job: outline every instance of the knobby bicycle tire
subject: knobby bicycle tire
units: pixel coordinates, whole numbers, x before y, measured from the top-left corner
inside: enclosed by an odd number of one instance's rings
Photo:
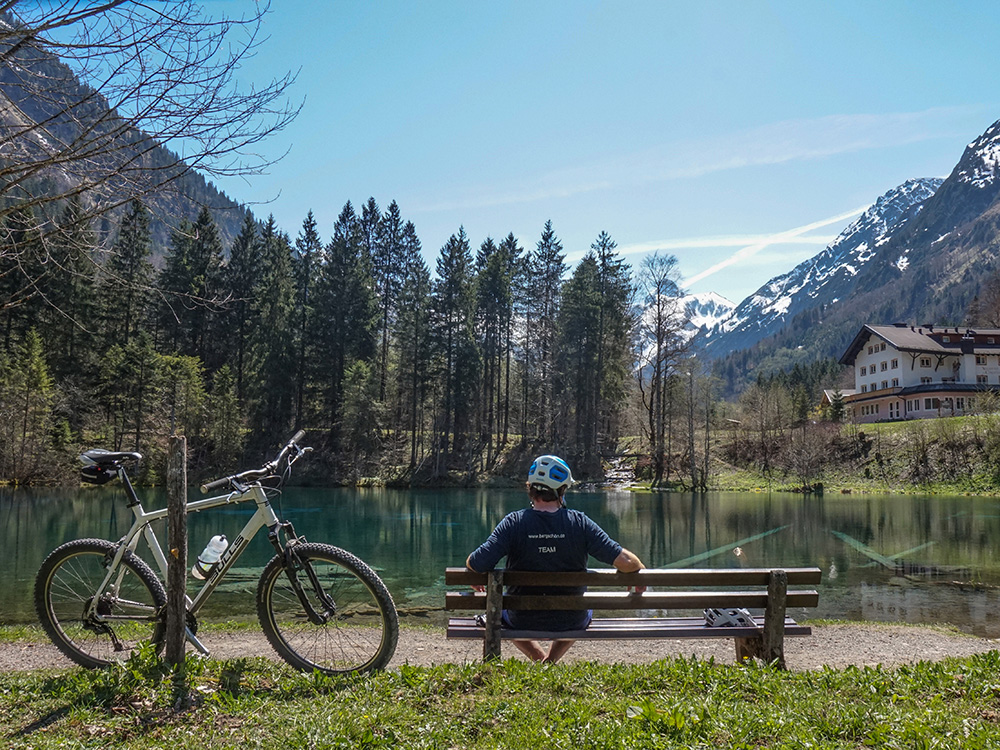
[[[60,545],[45,559],[36,578],[34,593],[36,611],[43,627],[58,649],[76,663],[88,668],[97,668],[126,660],[141,643],[152,642],[157,648],[162,647],[164,631],[163,609],[167,599],[164,587],[150,567],[139,557],[128,551],[123,555],[119,568],[121,575],[118,585],[104,592],[99,601],[97,618],[86,614],[117,550],[117,545],[101,539],[79,539]]]
[[[314,613],[318,613],[324,621],[319,623],[313,621],[293,588],[282,557],[276,556],[266,566],[260,578],[257,593],[257,610],[262,629],[271,645],[282,659],[301,671],[317,670],[329,674],[361,673],[384,668],[393,656],[398,638],[398,616],[390,594],[381,579],[361,560],[340,548],[325,544],[301,543],[294,548],[303,568],[295,573]],[[322,588],[325,602],[318,596],[306,570],[310,566]]]

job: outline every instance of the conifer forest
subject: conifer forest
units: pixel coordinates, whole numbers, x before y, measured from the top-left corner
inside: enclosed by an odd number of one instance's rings
[[[320,460],[310,462],[317,482],[354,482],[369,476],[391,481],[474,481],[535,450],[565,454],[582,477],[600,477],[603,459],[618,453],[620,438],[646,430],[662,457],[664,447],[663,415],[682,401],[665,386],[683,350],[677,306],[660,304],[654,321],[638,314],[639,286],[664,302],[679,295],[674,258],[660,258],[635,278],[608,234],[602,233],[572,272],[550,221],[529,248],[511,234],[473,246],[461,227],[439,250],[434,269],[428,267],[413,223],[404,219],[395,201],[383,210],[370,198],[359,211],[347,202],[326,239],[309,212],[294,240],[270,219],[261,223],[248,211],[236,239],[226,248],[209,210],[175,228],[165,249],[153,248],[148,210],[136,200],[123,211],[102,250],[74,200],[65,203],[56,220],[61,230],[40,249],[35,216],[15,214],[7,222],[2,319],[3,353],[0,366],[0,480],[42,483],[72,478],[75,453],[90,446],[142,452],[145,482],[160,478],[167,435],[186,434],[193,476],[229,471],[257,459],[299,427],[307,430]],[[642,389],[634,377],[639,360],[646,364]]]

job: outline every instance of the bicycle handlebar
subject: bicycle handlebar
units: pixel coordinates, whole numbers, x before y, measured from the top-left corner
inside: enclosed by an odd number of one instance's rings
[[[295,449],[301,454],[312,450],[308,448],[298,448],[298,443],[305,435],[305,430],[299,430],[287,443],[275,459],[259,469],[249,470],[202,484],[199,488],[204,495],[215,489],[230,486],[234,483],[249,480],[259,479],[272,474],[286,457],[291,450]]]

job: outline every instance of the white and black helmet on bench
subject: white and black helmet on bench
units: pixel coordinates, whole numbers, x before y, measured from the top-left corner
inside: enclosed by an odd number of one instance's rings
[[[748,610],[744,608],[733,609],[708,608],[703,612],[706,623],[709,627],[756,627],[756,623]]]

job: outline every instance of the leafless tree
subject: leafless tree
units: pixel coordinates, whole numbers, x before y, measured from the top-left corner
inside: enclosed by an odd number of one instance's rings
[[[670,412],[670,378],[674,373],[676,362],[687,346],[683,333],[686,317],[680,301],[680,277],[675,256],[655,253],[642,261],[638,277],[638,283],[644,306],[639,322],[639,344],[637,378],[643,405],[645,431],[651,454],[653,470],[652,485],[657,486],[663,481],[666,465]]]
[[[81,221],[90,221],[134,199],[155,195],[184,194],[185,179],[194,169],[208,177],[257,174],[276,160],[257,151],[258,144],[290,123],[299,110],[285,98],[295,75],[285,74],[260,87],[236,80],[242,66],[260,47],[267,3],[247,3],[249,14],[239,18],[209,18],[194,0],[0,0],[0,226],[7,227],[9,215],[34,216],[43,247],[56,207],[75,195],[81,198]],[[11,245],[0,236],[0,249]],[[29,276],[25,262],[18,268]]]

